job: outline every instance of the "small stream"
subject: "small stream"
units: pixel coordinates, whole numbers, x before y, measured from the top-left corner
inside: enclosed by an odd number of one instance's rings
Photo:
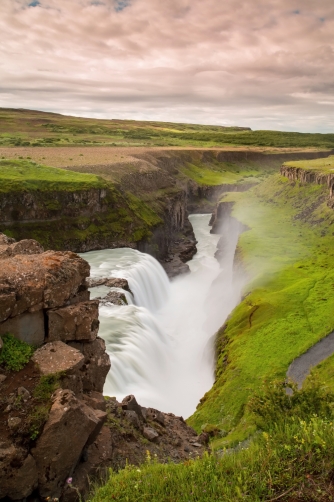
[[[106,342],[106,347],[111,359],[111,368],[105,386],[104,393],[122,400],[127,394],[134,394],[140,404],[187,417],[194,412],[199,400],[212,385],[214,380],[214,335],[239,300],[239,288],[232,286],[233,252],[222,269],[214,257],[219,236],[210,234],[209,215],[191,215],[190,219],[196,236],[198,252],[188,264],[191,272],[170,282],[161,265],[151,256],[129,248],[88,252],[81,255],[91,264],[91,277],[119,277],[127,279],[134,296],[127,293],[128,306],[100,306],[100,335]],[[110,288],[101,287],[92,289],[92,297],[106,294]]]

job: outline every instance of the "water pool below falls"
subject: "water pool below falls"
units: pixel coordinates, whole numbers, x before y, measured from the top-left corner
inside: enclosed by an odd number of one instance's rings
[[[222,325],[230,312],[239,301],[239,288],[233,287],[232,280],[233,252],[221,268],[214,256],[219,236],[210,234],[209,215],[190,215],[190,219],[196,236],[198,252],[188,264],[192,272],[175,279],[170,283],[161,265],[151,256],[128,248],[87,252],[81,255],[91,264],[91,277],[119,277],[127,279],[134,296],[127,294],[129,306],[100,306],[100,335],[104,339],[111,361],[111,367],[103,393],[121,400],[128,394],[134,394],[141,405],[188,417],[194,412],[200,399],[212,386],[214,379],[214,334]],[[96,297],[105,294],[109,289],[102,287],[91,290]]]

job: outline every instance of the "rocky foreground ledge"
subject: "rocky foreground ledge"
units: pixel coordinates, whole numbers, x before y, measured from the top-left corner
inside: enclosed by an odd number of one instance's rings
[[[65,501],[75,501],[86,494],[92,475],[104,476],[110,466],[116,470],[127,463],[139,464],[145,460],[148,451],[160,461],[179,461],[201,455],[207,448],[208,436],[204,433],[199,436],[179,417],[150,408],[141,407],[133,396],[128,396],[119,404],[115,398],[105,398],[102,393],[105,380],[110,368],[110,362],[103,340],[98,337],[98,300],[90,301],[88,288],[89,264],[73,252],[45,252],[37,241],[29,240],[16,242],[0,233],[0,335],[10,334],[36,348],[30,361],[19,371],[9,371],[5,365],[0,365],[0,498],[21,500],[33,494],[36,500],[51,499]]]

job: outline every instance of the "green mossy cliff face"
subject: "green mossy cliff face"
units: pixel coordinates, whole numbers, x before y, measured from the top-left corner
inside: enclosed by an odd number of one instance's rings
[[[328,190],[326,186],[315,183],[302,183],[276,174],[271,176],[248,192],[226,194],[220,203],[222,215],[224,211],[249,228],[240,235],[236,251],[235,264],[247,277],[247,284],[243,290],[243,299],[231,314],[226,323],[218,332],[217,345],[216,381],[213,387],[203,398],[196,412],[187,422],[199,430],[204,426],[216,427],[217,433],[213,446],[222,447],[237,443],[250,435],[256,428],[247,404],[253,393],[259,390],[264,382],[271,382],[277,378],[284,379],[290,363],[333,330],[334,293],[333,289],[334,271],[334,212],[328,205]]]

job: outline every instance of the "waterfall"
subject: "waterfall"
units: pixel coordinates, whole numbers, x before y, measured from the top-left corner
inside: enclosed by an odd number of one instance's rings
[[[151,256],[130,248],[121,248],[117,249],[90,252],[80,255],[84,258],[91,264],[91,277],[97,278],[104,277],[110,277],[123,278],[127,279],[131,290],[134,295],[134,300],[135,304],[146,308],[153,312],[157,311],[167,300],[169,293],[169,280],[164,270],[157,260]]]
[[[219,236],[209,233],[209,215],[192,215],[190,219],[198,242],[198,252],[189,263],[191,273],[177,278],[170,283],[161,265],[151,256],[129,248],[88,252],[81,255],[91,264],[91,277],[117,277],[127,279],[134,296],[134,303],[126,306],[100,306],[100,335],[106,342],[106,347],[111,359],[111,367],[105,386],[104,392],[121,400],[128,394],[134,394],[140,404],[187,417],[194,412],[199,400],[214,382],[214,334],[223,323],[233,307],[237,304],[238,294],[233,290],[232,279],[233,254],[223,271],[214,256]]]

